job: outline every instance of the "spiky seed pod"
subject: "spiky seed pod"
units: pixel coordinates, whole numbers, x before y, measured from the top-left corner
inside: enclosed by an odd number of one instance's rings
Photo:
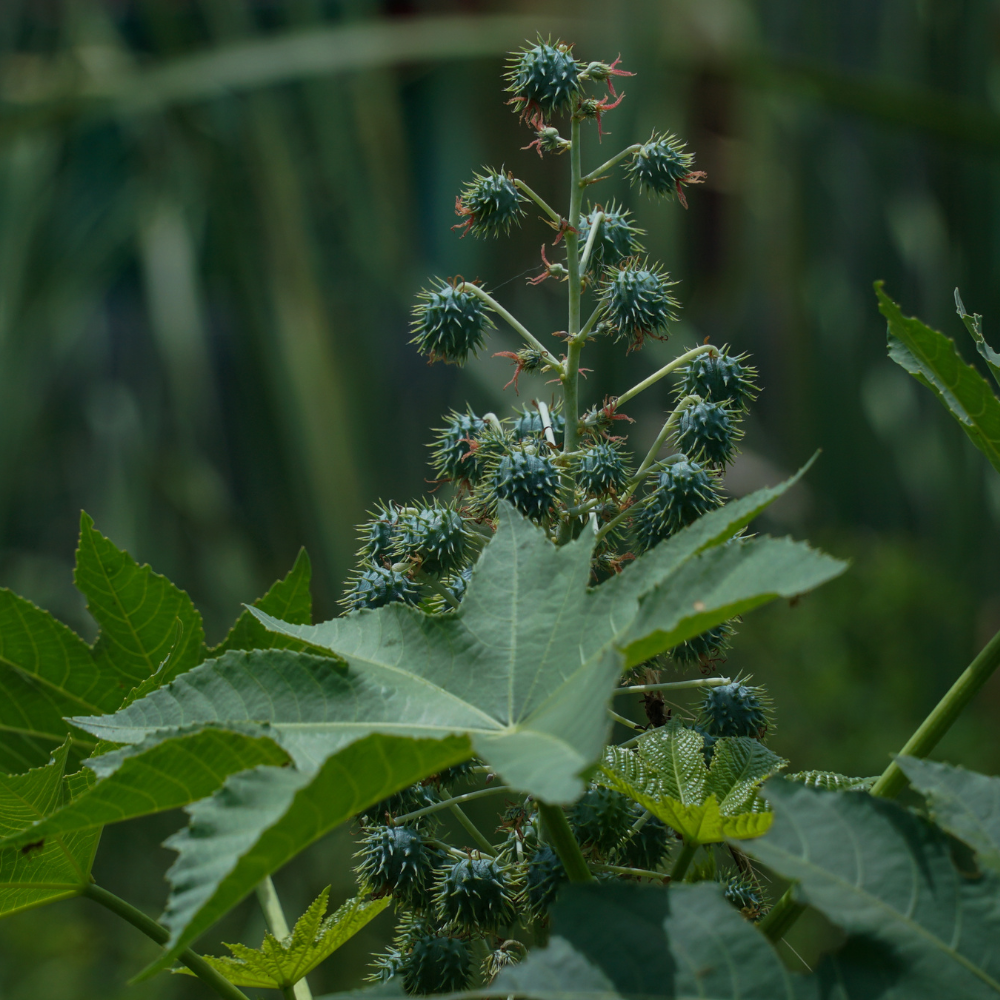
[[[464,597],[471,579],[473,566],[467,566],[460,571],[445,582],[445,586],[452,595],[456,601],[460,604]],[[441,609],[442,611],[453,610],[452,606],[447,602],[442,602],[446,605]]]
[[[378,503],[371,519],[360,526],[359,533],[362,543],[358,554],[364,559],[379,564],[392,558],[393,541],[398,520],[398,508],[393,502],[386,504]]]
[[[569,820],[574,833],[582,847],[594,849],[601,855],[608,856],[626,834],[634,821],[631,800],[617,791],[601,787],[589,788],[569,811]]]
[[[763,895],[758,885],[744,876],[734,875],[730,879],[725,890],[725,898],[731,902],[745,917],[753,921],[759,920],[762,914],[764,903]]]
[[[623,866],[655,870],[666,852],[671,839],[669,830],[664,823],[655,817],[651,817],[625,841],[618,846],[615,853],[618,860]],[[630,817],[633,823],[643,815],[644,811],[640,806],[634,804]]]
[[[738,679],[726,685],[707,688],[701,706],[701,722],[708,733],[717,737],[746,737],[763,738],[770,726],[769,709],[770,702],[764,687],[750,686]]]
[[[607,207],[597,206],[581,218],[579,241],[581,247],[586,245],[597,212],[603,212],[605,217],[595,241],[588,263],[588,272],[595,274],[599,272],[602,266],[617,266],[622,260],[633,257],[642,252],[643,247],[638,238],[646,232],[633,224],[630,211],[619,207],[613,200]]]
[[[360,860],[357,867],[359,877],[375,896],[393,895],[415,906],[426,905],[436,868],[440,861],[438,853],[426,843],[422,834],[414,825],[375,826],[367,831],[360,850],[356,855]]]
[[[571,109],[575,99],[582,89],[579,77],[582,68],[572,54],[572,47],[559,41],[544,43],[540,37],[536,44],[510,54],[506,74],[507,90],[514,95],[510,102],[523,117],[529,117],[536,111],[547,117]]]
[[[470,353],[475,354],[483,345],[487,331],[493,327],[486,305],[476,294],[464,287],[459,278],[450,283],[436,278],[435,287],[418,293],[418,304],[414,307],[411,328],[414,335],[411,342],[432,361],[443,361],[463,365]]]
[[[442,921],[449,926],[489,933],[512,922],[515,912],[507,871],[497,860],[485,858],[464,858],[441,870],[435,886],[435,897],[438,913]]]
[[[358,815],[364,824],[377,826],[385,823],[387,817],[393,819],[435,804],[440,801],[436,790],[432,785],[414,784],[380,801]],[[430,815],[415,820],[411,825],[421,828],[434,822],[434,815]]]
[[[637,552],[646,551],[706,513],[722,505],[716,477],[697,462],[684,459],[668,465],[658,475],[652,497],[639,508],[635,516],[634,525]]]
[[[478,440],[487,428],[485,422],[470,410],[464,413],[453,411],[447,417],[444,427],[436,430],[436,437],[431,446],[431,465],[437,478],[459,481],[473,485],[477,482],[482,471],[482,460],[478,453]]]
[[[510,501],[524,516],[534,519],[542,519],[555,502],[559,487],[559,476],[549,455],[538,455],[525,450],[516,450],[501,459],[494,476],[494,493],[497,499]]]
[[[680,395],[696,395],[707,401],[728,405],[731,410],[738,411],[746,410],[749,403],[754,400],[759,392],[759,388],[755,382],[757,372],[755,368],[744,363],[748,355],[730,356],[724,347],[721,354],[707,353],[698,356],[680,371],[681,379],[678,389]]]
[[[626,172],[633,183],[637,183],[644,191],[658,195],[675,196],[682,194],[680,185],[690,178],[694,161],[694,155],[686,152],[683,143],[672,135],[659,135],[655,134],[634,153],[632,159],[626,167]]]
[[[676,438],[678,448],[710,465],[721,466],[731,461],[737,449],[737,443],[742,436],[742,431],[734,421],[735,414],[730,412],[724,404],[707,401],[693,404],[683,410],[678,420]]]
[[[600,298],[604,311],[604,321],[615,334],[617,339],[628,339],[630,350],[640,349],[646,336],[665,340],[667,327],[677,319],[675,311],[679,304],[669,290],[674,284],[658,265],[642,264],[631,258],[618,266],[606,268],[600,290]]]
[[[383,607],[391,603],[399,603],[416,604],[419,598],[418,588],[409,577],[388,567],[377,565],[369,565],[362,568],[357,574],[350,589],[342,601],[350,610],[371,609]]]
[[[477,237],[493,237],[508,233],[513,225],[519,225],[526,213],[521,206],[527,200],[515,186],[512,174],[487,169],[485,174],[474,174],[473,180],[464,187],[456,202],[456,214],[466,220],[457,226]]]
[[[467,553],[469,542],[472,536],[460,514],[456,511],[435,502],[430,505],[414,508],[404,508],[400,511],[394,549],[398,560],[412,560],[422,571],[434,576],[439,576],[460,567]]]
[[[511,965],[519,963],[524,957],[526,953],[526,946],[515,938],[502,941],[484,960],[482,967],[482,973],[487,985],[491,984],[503,969]]]
[[[383,953],[373,954],[371,965],[372,971],[365,976],[366,981],[376,983],[385,983],[398,974],[403,964],[404,957],[401,951],[391,946]]]
[[[734,632],[733,626],[727,622],[710,629],[703,633],[683,642],[669,651],[669,655],[677,662],[685,665],[703,663],[717,656],[729,647],[731,638]]]
[[[457,992],[466,988],[469,984],[471,965],[471,952],[466,942],[452,936],[430,933],[414,940],[408,953],[403,958],[400,970],[407,993],[418,995]]]
[[[602,442],[587,450],[577,462],[576,475],[578,484],[589,493],[596,495],[602,495],[611,491],[620,491],[630,477],[619,450],[610,442]]]
[[[521,409],[515,408],[514,435],[518,441],[541,438],[544,434],[544,425],[539,410],[534,406],[527,404]],[[565,420],[558,407],[554,407],[549,410],[550,420],[554,436],[557,442],[562,440],[565,428]]]
[[[561,885],[568,880],[565,870],[557,854],[549,844],[543,844],[533,853],[528,862],[524,893],[524,899],[529,909],[537,916],[542,915],[555,899]]]

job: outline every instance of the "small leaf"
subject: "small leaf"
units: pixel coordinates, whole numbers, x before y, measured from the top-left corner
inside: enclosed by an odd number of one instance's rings
[[[903,316],[898,305],[885,294],[880,283],[875,284],[880,311],[888,322],[889,354],[893,360],[935,393],[941,403],[948,408],[975,446],[985,454],[995,469],[1000,472],[1000,403],[983,376],[963,361],[951,339],[913,318]]]
[[[288,989],[307,975],[388,906],[391,900],[387,897],[375,900],[350,899],[331,915],[323,919],[327,909],[329,893],[328,886],[297,921],[290,935],[282,942],[267,932],[259,950],[239,944],[226,944],[233,957],[202,957],[235,986],[270,989]],[[193,975],[187,968],[178,968],[178,972]]]
[[[148,566],[138,566],[132,557],[95,530],[93,520],[83,512],[75,573],[76,586],[87,597],[88,609],[102,630],[93,649],[94,658],[102,670],[112,669],[130,688],[157,674],[163,685],[205,658],[204,635],[201,617],[186,594]]]
[[[975,849],[979,862],[1000,873],[1000,778],[980,774],[957,767],[907,756],[898,756],[896,761],[913,786],[927,797],[929,809],[935,822],[954,836]]]
[[[966,310],[957,287],[954,293],[957,313],[962,320],[973,339],[980,354],[986,361],[995,380],[1000,384],[1000,355],[991,348],[986,342],[982,332],[982,317],[978,314],[969,315]]]

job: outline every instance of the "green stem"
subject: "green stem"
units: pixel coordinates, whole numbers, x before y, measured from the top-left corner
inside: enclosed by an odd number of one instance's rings
[[[666,873],[649,870],[605,864],[592,863],[590,867],[594,870],[661,880],[665,880],[667,877]]]
[[[1000,663],[1000,633],[998,631],[955,682],[902,748],[899,754],[922,758],[930,753],[955,721],[960,713],[978,692]],[[894,759],[869,791],[871,795],[887,798],[894,798],[907,786],[908,780]]]
[[[285,940],[291,932],[271,877],[267,876],[256,886],[256,894],[270,932],[279,942]],[[292,986],[281,988],[286,1000],[313,1000],[312,992],[304,977]]]
[[[561,225],[562,219],[558,213],[523,181],[519,179],[515,179],[514,184],[519,189],[540,207],[557,225]]]
[[[709,677],[670,682],[626,686],[615,689],[614,695],[633,694],[661,691],[676,691],[721,686],[731,683],[731,679],[727,677]]]
[[[539,802],[539,813],[549,842],[559,856],[570,882],[589,882],[594,880],[571,828],[562,807]]]
[[[591,183],[596,180],[627,156],[641,148],[643,144],[633,144],[620,152],[597,168],[581,178],[581,182],[585,185]]]
[[[452,806],[477,799],[509,791],[511,790],[509,786],[499,785],[487,788],[468,792],[394,818],[394,824],[404,823]]]
[[[605,216],[603,212],[597,212],[593,220],[587,242],[580,259],[580,272],[585,274],[599,230],[604,220]]]
[[[648,377],[620,396],[615,399],[614,404],[616,408],[623,405],[667,375],[681,367],[699,355],[718,350],[712,344],[705,344],[695,348],[683,354]]]
[[[543,355],[547,365],[562,375],[564,370],[563,363],[556,358],[544,346],[522,323],[479,286],[468,282],[463,282],[458,289],[472,292],[483,301],[512,327],[518,334]]]
[[[495,850],[493,846],[489,841],[468,817],[460,807],[460,806],[453,802],[447,807],[466,830],[478,846],[488,854],[492,856]]]
[[[454,594],[445,587],[440,581],[426,573],[419,570],[415,575],[417,581],[426,585],[438,596],[442,598],[453,609],[459,608],[460,602],[455,598]]]
[[[686,842],[684,842],[675,860],[670,873],[670,878],[671,882],[678,882],[682,881],[693,858],[697,850],[698,845]]]
[[[627,728],[637,731],[645,732],[645,729],[631,720],[609,709],[609,714],[613,720],[623,725]]]
[[[599,303],[595,308],[586,322],[580,331],[578,338],[581,342],[585,341],[593,329],[604,310],[603,304]]]
[[[121,917],[161,946],[166,945],[170,937],[168,930],[127,902],[106,890],[92,883],[83,888],[83,895]],[[247,996],[212,967],[205,960],[190,949],[186,949],[178,955],[178,959],[219,995],[229,1000],[248,1000]]]

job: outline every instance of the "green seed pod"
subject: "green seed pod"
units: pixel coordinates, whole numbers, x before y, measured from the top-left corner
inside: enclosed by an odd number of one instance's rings
[[[383,953],[373,954],[371,964],[372,972],[365,976],[366,981],[376,983],[385,983],[398,974],[403,965],[404,955],[396,948],[391,946]]]
[[[510,501],[524,516],[537,520],[544,517],[555,502],[559,487],[559,477],[552,460],[546,455],[537,455],[524,450],[515,450],[501,460],[494,476],[493,485],[496,498]]]
[[[447,580],[444,585],[452,595],[456,601],[460,604],[464,597],[471,579],[473,567],[467,566]],[[441,611],[454,610],[448,602],[443,602],[446,606],[441,608]]]
[[[465,414],[453,411],[447,417],[444,427],[436,430],[436,437],[432,445],[431,465],[437,478],[457,481],[473,485],[477,482],[482,472],[482,458],[477,455],[479,439],[485,431],[486,423],[469,409]]]
[[[411,326],[414,336],[411,342],[432,361],[442,361],[463,365],[470,353],[474,354],[483,346],[486,333],[493,325],[484,302],[458,279],[451,283],[436,278],[436,287],[418,294],[418,303],[414,308]]]
[[[392,560],[393,542],[398,519],[398,508],[391,500],[388,504],[378,503],[371,519],[360,526],[359,533],[362,543],[358,554],[364,559],[377,564]]]
[[[764,900],[760,887],[750,879],[740,875],[734,875],[730,879],[725,890],[725,898],[731,902],[746,918],[756,922],[762,915]]]
[[[561,861],[551,846],[543,844],[533,853],[528,862],[524,893],[525,902],[533,914],[541,917],[555,899],[559,889],[568,879]]]
[[[367,831],[360,850],[356,855],[360,860],[356,869],[363,884],[367,885],[375,896],[393,895],[415,906],[426,905],[436,869],[441,859],[437,851],[425,843],[424,837],[415,826],[376,826]]]
[[[486,933],[493,932],[513,921],[515,914],[507,870],[496,859],[478,858],[465,858],[441,870],[435,888],[435,896],[439,917],[449,926],[464,929],[471,929]]]
[[[764,687],[750,686],[738,680],[722,686],[707,688],[701,706],[701,722],[708,733],[717,737],[750,737],[762,739],[770,726],[769,711],[770,702]]]
[[[631,161],[625,168],[632,182],[637,184],[646,192],[660,195],[684,197],[680,186],[691,177],[694,160],[694,155],[684,151],[684,144],[671,135],[654,135],[634,153]]]
[[[466,988],[469,983],[471,966],[471,954],[467,943],[455,937],[431,933],[414,939],[408,954],[404,956],[400,969],[406,992],[418,995],[457,992]]]
[[[729,647],[734,630],[731,624],[724,623],[710,629],[703,633],[683,642],[669,651],[669,655],[677,662],[683,664],[699,664],[704,663],[716,657]]]
[[[756,369],[743,363],[747,356],[731,357],[724,348],[719,355],[707,353],[700,355],[680,371],[681,379],[678,389],[679,395],[696,395],[709,402],[727,405],[732,411],[742,411],[747,409],[748,404],[756,398],[760,388],[753,382],[757,375]]]
[[[652,498],[638,509],[634,521],[637,551],[643,553],[709,511],[722,505],[716,477],[696,462],[683,459],[669,465],[658,475]]]
[[[631,800],[617,791],[601,787],[595,787],[589,789],[573,806],[569,813],[569,821],[576,837],[583,848],[590,848],[605,856],[609,856],[629,830],[634,820]]]
[[[628,339],[630,351],[641,348],[646,336],[665,340],[667,327],[677,319],[675,311],[679,304],[669,291],[674,284],[659,266],[639,265],[637,261],[629,259],[618,266],[606,268],[600,291],[600,300],[604,309],[604,321],[616,335],[616,339]]]
[[[537,407],[527,404],[521,409],[515,408],[514,429],[514,438],[519,441],[537,439],[544,437],[544,427],[541,415]],[[565,421],[558,404],[549,410],[550,419],[553,435],[557,442],[561,441],[565,430]]]
[[[497,172],[487,168],[486,175],[475,174],[473,180],[467,184],[456,201],[456,214],[465,220],[453,228],[463,228],[463,235],[470,232],[475,237],[493,237],[508,233],[513,225],[519,225],[526,213],[521,206],[527,200],[518,190],[510,173]]]
[[[383,607],[391,603],[417,604],[419,597],[418,587],[406,575],[381,565],[369,565],[363,567],[356,575],[349,590],[341,602],[350,610],[374,609]]]
[[[650,817],[644,824],[616,849],[616,856],[623,866],[655,870],[666,852],[671,839],[669,830],[664,823],[655,817]],[[633,804],[630,816],[632,823],[638,820],[645,812],[641,806]]]
[[[585,246],[589,238],[592,225],[598,212],[603,212],[605,216],[591,252],[587,269],[589,273],[596,274],[605,266],[616,266],[626,259],[634,257],[643,251],[643,247],[638,238],[646,232],[633,224],[630,210],[618,207],[613,200],[607,207],[597,206],[581,218],[579,241],[581,247]]]
[[[710,465],[721,466],[731,461],[737,449],[737,443],[742,436],[742,430],[733,422],[735,414],[730,412],[723,403],[701,402],[689,406],[682,411],[678,420],[676,438],[678,448]]]
[[[411,560],[424,572],[434,576],[445,574],[460,567],[467,553],[469,542],[472,536],[462,517],[457,511],[435,502],[430,505],[400,510],[395,539],[394,550],[399,560]]]
[[[589,493],[598,496],[613,491],[620,491],[628,480],[629,474],[619,450],[611,442],[602,442],[587,450],[577,462],[576,475],[578,484]]]
[[[542,41],[540,37],[537,44],[510,54],[505,76],[508,83],[507,90],[514,95],[510,102],[523,117],[530,117],[538,111],[546,118],[554,114],[570,110],[581,91],[580,74],[582,67],[572,55],[571,46],[558,41],[554,44]]]

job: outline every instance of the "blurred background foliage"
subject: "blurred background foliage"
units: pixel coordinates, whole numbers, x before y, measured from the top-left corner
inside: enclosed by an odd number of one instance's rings
[[[1000,480],[936,403],[888,360],[870,283],[880,277],[905,309],[962,340],[952,289],[996,331],[1000,253],[1000,8],[995,0],[574,0],[385,0],[5,0],[0,6],[0,580],[89,635],[94,629],[70,580],[79,509],[89,510],[105,533],[191,592],[215,640],[247,601],[288,568],[303,542],[314,558],[317,613],[330,616],[353,557],[354,527],[377,497],[405,498],[427,490],[424,443],[447,407],[507,408],[514,401],[507,362],[483,357],[464,370],[426,366],[406,341],[412,297],[430,274],[480,277],[538,331],[562,328],[555,290],[525,288],[547,231],[531,219],[507,242],[460,240],[452,231],[454,194],[480,165],[507,163],[547,197],[560,197],[566,162],[518,151],[531,137],[504,105],[498,78],[503,52],[539,31],[573,39],[585,58],[615,58],[638,73],[589,162],[662,126],[686,138],[710,180],[690,193],[691,209],[640,201],[626,185],[610,180],[598,193],[636,208],[650,249],[679,279],[685,314],[673,340],[627,358],[605,343],[593,349],[588,403],[623,388],[684,346],[708,337],[753,352],[764,386],[728,487],[737,495],[776,480],[822,448],[815,470],[763,527],[808,537],[855,563],[848,575],[793,607],[774,607],[747,619],[724,670],[751,672],[772,689],[779,714],[773,745],[799,768],[875,773],[1000,622]],[[127,988],[149,945],[80,902],[23,915],[0,924],[0,998],[201,997],[199,983],[168,977]],[[153,913],[162,902],[169,853],[155,847],[182,819],[173,815],[106,832],[98,876]],[[335,900],[350,893],[347,832],[339,831],[281,876],[290,909],[332,881]],[[991,685],[940,752],[954,761],[996,771],[1000,684]],[[377,923],[313,977],[320,990],[352,985],[386,926]],[[637,448],[654,433],[667,387],[630,406]],[[262,921],[246,905],[202,944],[261,937]],[[523,377],[520,401],[552,394],[540,379]],[[490,350],[512,346],[501,330]]]

